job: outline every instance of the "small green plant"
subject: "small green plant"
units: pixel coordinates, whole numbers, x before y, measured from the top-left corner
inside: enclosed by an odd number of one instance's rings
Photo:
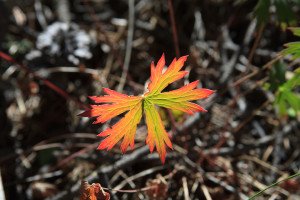
[[[300,84],[300,67],[297,68],[292,74],[291,78],[286,78],[286,71],[287,65],[282,61],[275,63],[270,71],[268,75],[269,77],[269,82],[265,84],[266,88],[271,91],[275,93],[274,107],[276,107],[278,114],[281,119],[288,116],[292,117],[296,117],[300,110],[300,98],[299,94],[295,93],[294,91]],[[291,43],[284,44],[287,48],[280,52],[280,55],[284,56],[289,55],[293,55],[291,60],[296,60],[294,59],[300,58],[300,42],[295,42]],[[249,198],[249,200],[253,199],[260,194],[270,188],[282,182],[300,175],[300,172],[290,176],[284,179],[272,184]],[[295,36],[300,36],[300,28],[289,28]]]
[[[296,87],[300,85],[300,68],[298,68],[293,72],[291,72],[292,76],[293,77],[288,80],[286,80],[286,67],[285,63],[281,62],[276,62],[269,73],[269,83],[266,83],[265,85],[267,89],[275,93],[274,107],[276,107],[279,117],[282,118],[287,116],[294,117],[297,115],[300,110],[300,97],[294,91]]]
[[[273,105],[277,108],[277,112],[280,118],[286,117],[288,116],[292,117],[296,117],[300,110],[300,98],[299,94],[295,93],[295,89],[300,85],[300,67],[293,71],[288,73],[286,70],[287,66],[283,61],[275,63],[271,69],[268,74],[269,78],[269,82],[265,84],[266,89],[274,92],[275,96],[274,104]],[[292,61],[300,57],[300,42],[293,42],[285,44],[287,48],[280,52],[280,55],[284,56],[289,55],[293,55],[291,59]],[[300,28],[289,28],[296,36],[300,36]],[[290,78],[286,78],[287,72]]]
[[[298,0],[291,0],[290,2],[286,0],[273,0],[275,1],[267,0],[259,0],[256,6],[254,11],[254,15],[257,19],[257,25],[259,26],[262,24],[266,24],[270,17],[270,5],[274,5],[277,18],[277,22],[281,27],[284,30],[286,30],[287,26],[295,26],[297,23],[298,17],[296,13],[294,12],[292,8],[293,4],[300,5],[300,1]]]

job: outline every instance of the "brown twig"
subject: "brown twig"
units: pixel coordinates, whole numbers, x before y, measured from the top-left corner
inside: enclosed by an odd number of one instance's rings
[[[84,153],[91,149],[96,148],[98,145],[99,147],[99,142],[97,142],[92,144],[91,144],[88,146],[82,149],[81,150],[74,153],[61,161],[55,166],[49,170],[49,172],[52,171],[56,170],[58,168],[66,163],[79,155]]]
[[[233,100],[231,104],[231,108],[226,121],[224,128],[222,132],[221,138],[214,148],[219,149],[224,144],[226,140],[225,136],[225,132],[227,131],[229,124],[229,120],[231,119],[237,100],[238,100],[241,87],[241,84],[237,84],[238,88],[237,87],[236,93]],[[250,64],[252,61],[254,54],[255,51],[258,45],[258,41],[259,42],[262,35],[263,29],[264,31],[264,27],[262,24],[259,29],[258,34],[253,45],[249,55],[248,60],[245,71],[242,73],[242,77],[245,77],[249,70]],[[218,154],[216,154],[215,159],[217,155]]]
[[[206,106],[205,105],[210,103],[214,101],[225,94],[226,93],[231,89],[239,85],[245,81],[253,77],[261,72],[265,70],[275,63],[275,62],[279,61],[282,57],[283,56],[277,56],[277,57],[273,59],[267,63],[258,70],[251,73],[241,78],[230,85],[225,89],[218,93],[217,94],[217,95],[211,98],[206,102],[202,105]]]
[[[239,126],[235,128],[232,132],[234,134],[236,133],[250,121],[258,112],[268,105],[271,101],[269,98],[268,100],[267,100],[258,108],[251,113],[251,115],[238,125]]]
[[[174,42],[176,53],[176,57],[179,58],[180,56],[180,52],[178,40],[177,34],[176,25],[174,14],[172,3],[172,0],[168,0],[170,15],[172,26],[173,36]]]
[[[24,150],[22,153],[26,154],[31,152],[33,151],[37,151],[41,149],[45,149],[45,145],[51,145],[56,142],[63,139],[70,138],[87,138],[94,139],[98,137],[94,134],[88,133],[72,133],[70,134],[66,134],[60,135],[56,137],[52,137],[48,139],[44,140],[29,148]],[[15,152],[10,154],[9,154],[0,158],[0,163],[3,163],[8,160],[11,159],[15,158],[17,156],[21,154],[16,152]]]
[[[8,55],[2,52],[0,52],[0,57],[1,57],[7,61],[12,63],[19,67],[25,71],[30,74],[36,79],[40,81],[46,85],[48,87],[66,99],[68,99],[72,101],[80,107],[82,109],[87,110],[91,109],[88,106],[84,105],[84,104],[68,94],[49,81],[40,77],[27,67],[16,61]]]

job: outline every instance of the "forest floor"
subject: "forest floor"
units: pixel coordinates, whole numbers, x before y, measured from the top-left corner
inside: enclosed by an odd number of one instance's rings
[[[105,0],[81,1],[56,0],[24,1],[0,1],[0,76],[0,184],[0,196],[5,195],[6,199],[39,200],[79,199],[81,181],[86,180],[90,183],[99,183],[113,199],[195,199],[220,200],[247,199],[269,185],[299,172],[300,160],[300,135],[299,116],[290,114],[281,118],[273,104],[276,93],[265,88],[271,84],[270,74],[274,68],[287,67],[287,77],[299,66],[299,61],[277,55],[284,49],[284,43],[299,40],[288,30],[283,30],[272,16],[266,25],[258,25],[253,15],[257,1],[209,0],[196,1],[126,0],[109,1]],[[96,136],[120,120],[124,115],[118,116],[102,124],[91,124],[95,119],[84,118],[77,116],[94,102],[87,97],[105,95],[103,87],[128,95],[143,95],[149,83],[151,62],[157,63],[164,52],[167,67],[174,58],[189,55],[183,69],[189,72],[183,79],[167,87],[166,91],[175,89],[199,79],[198,87],[217,91],[208,98],[195,102],[208,111],[191,115],[180,112],[170,112],[163,108],[157,108],[167,131],[172,137],[173,151],[167,148],[166,161],[163,165],[156,150],[151,154],[145,142],[148,133],[144,116],[137,128],[134,149],[130,149],[123,155],[118,142],[110,151],[96,149],[104,138]],[[299,179],[294,177],[266,191],[255,199],[300,199]]]

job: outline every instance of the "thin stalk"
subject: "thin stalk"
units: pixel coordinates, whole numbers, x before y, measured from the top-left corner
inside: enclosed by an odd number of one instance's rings
[[[125,84],[126,78],[128,74],[129,66],[131,58],[132,47],[132,43],[134,35],[134,22],[135,18],[134,7],[134,0],[129,0],[128,3],[129,16],[128,19],[128,31],[126,48],[124,64],[124,68],[121,79],[119,85],[117,89],[118,92],[122,92]]]
[[[260,191],[254,195],[249,198],[248,200],[252,200],[253,199],[260,194],[270,188],[277,185],[278,184],[284,181],[295,177],[300,175],[300,173],[296,173],[296,174],[290,176],[284,179],[272,184],[264,189]]]
[[[178,58],[180,57],[180,53],[178,40],[176,28],[176,24],[174,14],[172,3],[172,0],[168,0],[170,15],[172,26],[173,36],[174,42],[176,53],[176,57]]]

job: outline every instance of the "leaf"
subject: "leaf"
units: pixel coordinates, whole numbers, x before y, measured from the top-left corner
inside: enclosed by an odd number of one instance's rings
[[[284,93],[280,93],[278,97],[279,98],[278,109],[279,116],[282,118],[282,117],[286,116],[287,109],[286,107],[286,103],[284,99]]]
[[[275,62],[268,74],[269,78],[270,85],[268,89],[271,91],[275,91],[282,85],[286,82],[285,76],[286,70],[286,66],[284,62]]]
[[[292,8],[293,4],[286,0],[259,0],[254,10],[254,18],[255,16],[257,20],[257,24],[258,28],[261,24],[266,24],[270,17],[270,12],[269,12],[271,4],[272,3],[276,9],[277,22],[281,27],[284,30],[286,30],[287,26],[295,26],[297,23],[297,15],[293,10]],[[294,3],[299,4],[300,0],[293,0]]]
[[[148,179],[146,183],[147,186],[150,187],[147,191],[146,194],[149,199],[166,199],[168,188],[168,184],[167,182],[162,175],[158,174],[156,179]]]
[[[287,0],[274,0],[274,2],[276,9],[276,13],[278,18],[278,22],[280,23],[282,29],[285,30],[286,30],[287,24],[291,26],[292,26],[296,25],[297,17],[292,8],[289,4]]]
[[[269,14],[270,0],[259,0],[254,10],[254,15],[257,19],[257,26],[260,26],[262,24],[266,24],[269,18],[270,12]]]
[[[300,110],[300,103],[299,98],[293,93],[288,91],[284,94],[286,95],[285,98],[286,100],[295,111],[296,111]]]
[[[102,123],[114,117],[127,111],[129,111],[119,122],[110,128],[103,132],[97,136],[109,136],[104,140],[103,140],[98,149],[103,149],[107,148],[109,150],[121,139],[124,137],[121,147],[124,154],[130,143],[132,150],[134,146],[134,138],[135,132],[137,128],[137,124],[139,123],[142,116],[142,97],[129,96],[119,93],[115,91],[104,88],[104,90],[108,95],[97,97],[89,97],[97,103],[111,103],[113,104],[95,105],[91,105],[92,109],[85,112],[79,115],[83,117],[94,117],[99,116],[94,123]]]
[[[300,28],[298,27],[289,27],[288,30],[289,30],[296,36],[300,37]],[[299,0],[299,1],[300,1],[300,0]]]
[[[109,150],[120,140],[124,137],[121,147],[123,154],[125,153],[130,143],[130,145],[133,150],[134,144],[134,136],[137,128],[137,124],[140,122],[142,115],[142,101],[139,101],[119,122],[110,128],[103,132],[98,135],[104,137],[104,136],[108,136],[107,138],[103,140],[98,149],[103,149],[107,148]]]
[[[298,68],[295,72],[292,78],[286,82],[281,83],[277,88],[277,92],[274,103],[274,108],[276,105],[278,109],[277,109],[279,117],[284,117],[288,115],[290,110],[292,109],[294,113],[298,114],[300,110],[300,100],[299,96],[298,96],[291,91],[300,85],[300,68]]]
[[[85,180],[81,182],[80,193],[80,200],[110,200],[110,194],[104,191],[100,184],[98,183],[94,183],[91,185],[86,181]]]
[[[283,56],[291,54],[293,54],[293,57],[290,59],[294,60],[300,57],[300,42],[289,42],[291,43],[287,43],[283,45],[287,48],[285,49],[279,53],[279,54]],[[290,32],[291,30],[295,36],[299,36],[300,38],[300,28],[289,28]]]
[[[290,0],[293,2],[298,5],[300,5],[300,0]]]
[[[95,103],[112,103],[114,104],[95,105],[91,105],[92,109],[80,114],[79,116],[86,117],[94,117],[99,116],[96,121],[92,123],[102,123],[129,110],[130,110],[137,104],[141,101],[141,97],[129,96],[128,96],[106,88],[102,88],[108,95],[97,97],[90,97],[91,99],[95,101]]]
[[[213,93],[214,93],[214,91],[206,89],[199,89],[193,90],[197,85],[198,81],[193,82],[179,89],[170,92],[162,93],[159,94],[155,96],[149,97],[149,100],[153,103],[160,106],[168,108],[182,111],[191,114],[195,114],[192,112],[207,111],[198,105],[190,102],[187,101],[189,101],[206,98]]]
[[[206,98],[214,92],[210,90],[204,89],[192,90],[197,86],[198,80],[177,90],[171,91],[172,92],[159,93],[171,83],[183,77],[188,72],[184,71],[180,71],[183,65],[186,60],[187,56],[184,56],[178,59],[179,60],[174,59],[168,68],[163,74],[162,71],[165,63],[164,54],[159,61],[155,69],[154,63],[151,64],[151,73],[150,82],[148,86],[148,92],[144,96],[145,100],[144,105],[145,112],[148,129],[148,136],[145,143],[149,143],[149,148],[152,153],[155,144],[161,160],[164,164],[165,158],[165,152],[166,154],[165,144],[172,149],[171,143],[169,139],[170,135],[166,132],[161,119],[157,111],[154,106],[154,104],[164,107],[172,109],[179,110],[186,112],[190,114],[195,114],[192,112],[207,111],[200,106],[187,101]]]
[[[102,187],[99,183],[93,183],[92,185],[94,188],[95,195],[97,198],[97,200],[110,200],[110,194],[104,191]]]
[[[123,113],[127,112],[121,120],[111,127],[99,134],[98,136],[106,137],[97,149],[103,149],[107,148],[109,150],[119,141],[124,137],[121,147],[124,154],[130,144],[132,150],[134,146],[134,138],[137,126],[141,119],[143,110],[145,111],[146,121],[148,128],[148,135],[146,139],[146,144],[149,144],[149,149],[152,154],[155,145],[160,158],[163,163],[165,162],[166,149],[165,145],[172,149],[172,145],[170,139],[171,136],[167,133],[163,124],[160,116],[155,107],[156,105],[193,114],[200,111],[207,111],[195,103],[188,102],[191,101],[206,98],[214,92],[214,91],[206,89],[195,89],[197,85],[198,81],[193,82],[179,89],[169,92],[161,93],[168,85],[186,75],[188,72],[184,71],[180,71],[183,65],[186,60],[187,56],[183,56],[177,60],[175,59],[163,74],[163,69],[165,65],[165,59],[163,54],[156,67],[152,61],[150,82],[148,85],[148,92],[141,96],[141,97],[129,96],[104,88],[104,90],[108,95],[97,97],[89,97],[97,103],[107,103],[100,105],[91,105],[91,109],[82,113],[78,116],[87,117],[97,117],[97,120],[93,123],[103,123],[110,119]]]
[[[280,52],[280,55],[285,56],[285,55],[294,54],[292,58],[290,59],[294,60],[300,57],[300,42],[292,42],[284,44],[285,48],[286,46],[287,48]]]
[[[94,193],[94,187],[90,186],[87,181],[82,181],[80,189],[80,200],[97,200],[97,198]]]
[[[293,77],[290,80],[283,84],[283,87],[287,90],[291,90],[295,88],[300,85],[300,72],[299,69],[298,72],[294,73]],[[298,70],[299,68],[300,69],[299,67]]]
[[[150,101],[146,99],[144,102],[144,106],[146,118],[146,120],[148,128],[148,135],[146,139],[146,144],[150,143],[149,144],[149,148],[151,153],[152,153],[154,148],[154,143],[156,146],[156,148],[159,154],[159,156],[163,164],[165,161],[165,153],[166,155],[165,143],[173,150],[172,145],[170,140],[169,137],[171,137],[166,131],[164,127],[160,117],[157,111],[154,106]]]
[[[165,64],[165,59],[164,54],[163,54],[157,65],[156,69],[153,62],[152,61],[151,68],[151,74],[150,81],[152,81],[148,84],[148,88],[149,92],[144,95],[150,97],[151,96],[159,94],[159,93],[171,83],[185,76],[188,72],[184,71],[179,71],[183,66],[183,65],[186,60],[187,56],[180,57],[178,61],[176,61],[176,57],[166,71],[162,74],[162,71]]]

